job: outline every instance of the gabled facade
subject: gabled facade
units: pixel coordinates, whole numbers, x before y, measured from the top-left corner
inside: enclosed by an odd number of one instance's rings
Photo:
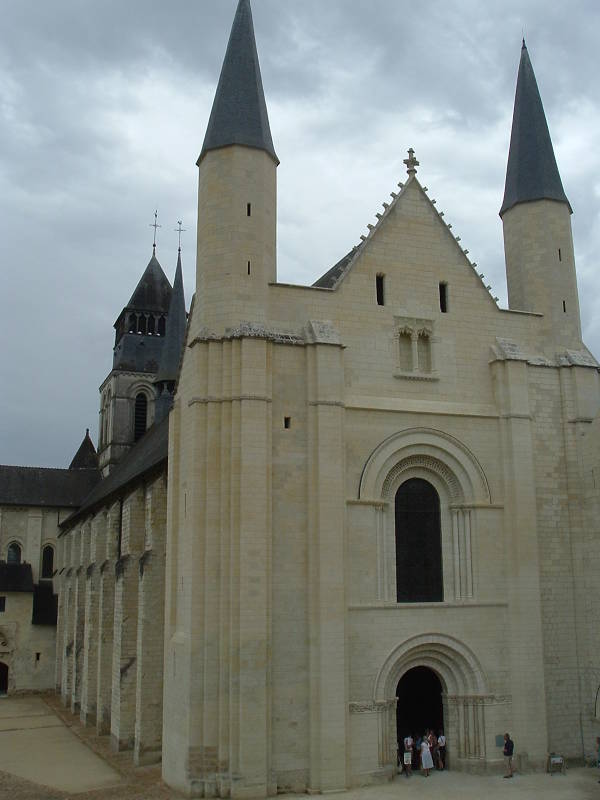
[[[361,242],[311,287],[276,283],[277,157],[268,120],[249,0],[240,0],[200,156],[196,293],[187,323],[179,260],[172,291],[154,255],[138,288],[118,319],[114,368],[103,387],[100,457],[105,477],[61,526],[59,541],[59,612],[56,681],[64,701],[118,749],[132,749],[137,764],[162,759],[164,781],[192,797],[264,797],[287,791],[322,793],[393,779],[397,772],[398,745],[406,734],[444,727],[450,768],[483,772],[501,768],[500,734],[512,732],[522,770],[542,768],[551,749],[574,761],[599,731],[597,700],[600,647],[594,624],[600,615],[597,506],[599,366],[581,340],[570,214],[527,48],[522,49],[502,211],[510,308],[502,310],[419,180],[420,166],[411,148],[406,160],[407,174]],[[135,442],[135,397],[141,385],[148,399],[147,431]]]
[[[197,292],[170,423],[164,677],[163,775],[167,782],[193,796],[259,797],[286,790],[324,792],[391,778],[396,772],[398,742],[407,733],[444,725],[453,768],[493,771],[502,762],[496,736],[509,729],[522,750],[521,767],[541,768],[550,749],[576,759],[593,731],[594,664],[600,659],[585,588],[598,579],[597,564],[580,559],[590,541],[582,512],[585,498],[582,447],[600,403],[598,365],[581,340],[570,217],[527,50],[521,56],[503,219],[511,310],[500,309],[419,182],[414,152],[406,159],[408,178],[363,242],[311,288],[276,283],[276,157],[267,116],[248,0],[240,0],[199,165]]]

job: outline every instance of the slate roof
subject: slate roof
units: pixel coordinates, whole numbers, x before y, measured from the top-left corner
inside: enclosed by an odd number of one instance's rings
[[[250,0],[240,0],[237,9],[203,145],[198,165],[207,151],[237,144],[264,150],[279,164],[272,139],[262,81],[254,31]]]
[[[159,422],[154,424],[127,454],[122,459],[113,471],[96,486],[92,490],[83,500],[79,509],[69,516],[61,525],[63,531],[68,530],[76,522],[113,498],[119,496],[130,485],[166,461],[168,457],[168,432],[169,424],[168,416]]]
[[[155,382],[174,382],[177,378],[187,323],[182,273],[181,256],[179,251],[173,287],[167,319],[166,334],[163,341],[161,357]]]
[[[172,288],[154,252],[126,307],[127,310],[168,312]]]
[[[100,471],[93,469],[59,469],[0,465],[0,505],[37,506],[55,508],[77,508],[100,479]]]
[[[518,203],[544,199],[549,199],[564,203],[572,210],[563,188],[555,157],[541,98],[527,48],[523,41],[517,84],[510,146],[503,203],[500,212],[500,216]]]
[[[356,248],[354,248],[335,265],[315,282],[313,284],[314,287],[323,288],[333,288],[344,272],[346,268],[350,263],[356,252]]]
[[[86,434],[82,442],[69,467],[70,470],[78,469],[99,469],[99,464],[98,456],[94,445],[89,435],[89,429],[86,429]]]
[[[16,564],[9,564],[4,561],[0,561],[0,592],[33,592],[34,586],[31,565],[26,563]]]

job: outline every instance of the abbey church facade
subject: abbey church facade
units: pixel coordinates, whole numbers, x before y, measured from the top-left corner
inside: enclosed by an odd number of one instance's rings
[[[600,733],[596,694],[600,682],[598,505],[599,365],[582,341],[569,203],[562,184],[528,50],[522,47],[502,215],[510,308],[501,310],[421,183],[416,155],[409,150],[406,177],[360,243],[312,286],[278,284],[276,259],[277,159],[262,85],[249,0],[240,0],[200,157],[196,289],[187,321],[179,266],[172,290],[154,256],[136,292],[117,321],[114,369],[103,385],[99,460],[104,478],[62,526],[58,546],[57,689],[85,721],[111,737],[115,749],[133,749],[138,764],[161,759],[164,781],[192,796],[264,797],[283,791],[325,792],[391,779],[396,773],[398,739],[428,727],[445,728],[451,768],[475,771],[495,770],[502,759],[497,736],[512,732],[523,769],[542,767],[551,749],[580,760],[583,744]]]

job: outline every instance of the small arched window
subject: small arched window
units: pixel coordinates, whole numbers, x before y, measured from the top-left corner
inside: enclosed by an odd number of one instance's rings
[[[154,335],[155,331],[155,319],[153,315],[149,315],[148,320],[147,331],[149,335]]]
[[[418,338],[418,353],[419,371],[427,373],[431,372],[431,345],[429,336],[427,332],[420,332]]]
[[[22,554],[20,545],[16,542],[9,543],[7,554],[7,563],[12,564],[20,564],[21,562]]]
[[[147,422],[148,402],[145,394],[139,393],[135,399],[134,422],[134,441],[137,442],[145,433],[147,426]]]
[[[51,579],[54,571],[54,547],[47,545],[43,548],[42,555],[42,568],[41,575],[42,579]]]
[[[413,371],[413,363],[412,342],[410,332],[406,331],[402,331],[399,336],[399,358],[401,371]]]
[[[161,316],[158,322],[158,335],[160,336],[164,336],[166,331],[166,320],[164,316]]]
[[[146,316],[142,314],[140,314],[138,318],[138,328],[137,332],[140,334],[146,334],[147,326],[146,328],[147,324]]]
[[[128,331],[131,333],[135,333],[137,328],[137,319],[135,314],[130,314],[129,317]]]

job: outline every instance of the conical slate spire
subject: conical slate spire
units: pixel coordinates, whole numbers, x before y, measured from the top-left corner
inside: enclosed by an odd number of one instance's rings
[[[156,311],[167,312],[171,296],[171,286],[154,252],[141,278],[128,303],[126,308],[144,311]]]
[[[86,429],[86,433],[82,442],[69,467],[70,470],[83,469],[99,469],[99,463],[97,453],[93,443],[89,435],[89,429]]]
[[[548,199],[565,203],[572,210],[563,188],[556,161],[545,115],[534,72],[524,40],[523,42],[516,92],[510,148],[507,169],[504,200],[500,212],[500,216],[518,203],[544,199]]]
[[[236,144],[264,150],[279,164],[272,140],[262,82],[251,11],[250,0],[240,0],[237,9],[202,150],[198,164],[208,151]]]
[[[166,383],[176,381],[184,341],[186,326],[186,318],[185,299],[183,285],[181,259],[181,253],[179,253],[167,319],[166,335],[163,344],[159,367],[155,383]]]

